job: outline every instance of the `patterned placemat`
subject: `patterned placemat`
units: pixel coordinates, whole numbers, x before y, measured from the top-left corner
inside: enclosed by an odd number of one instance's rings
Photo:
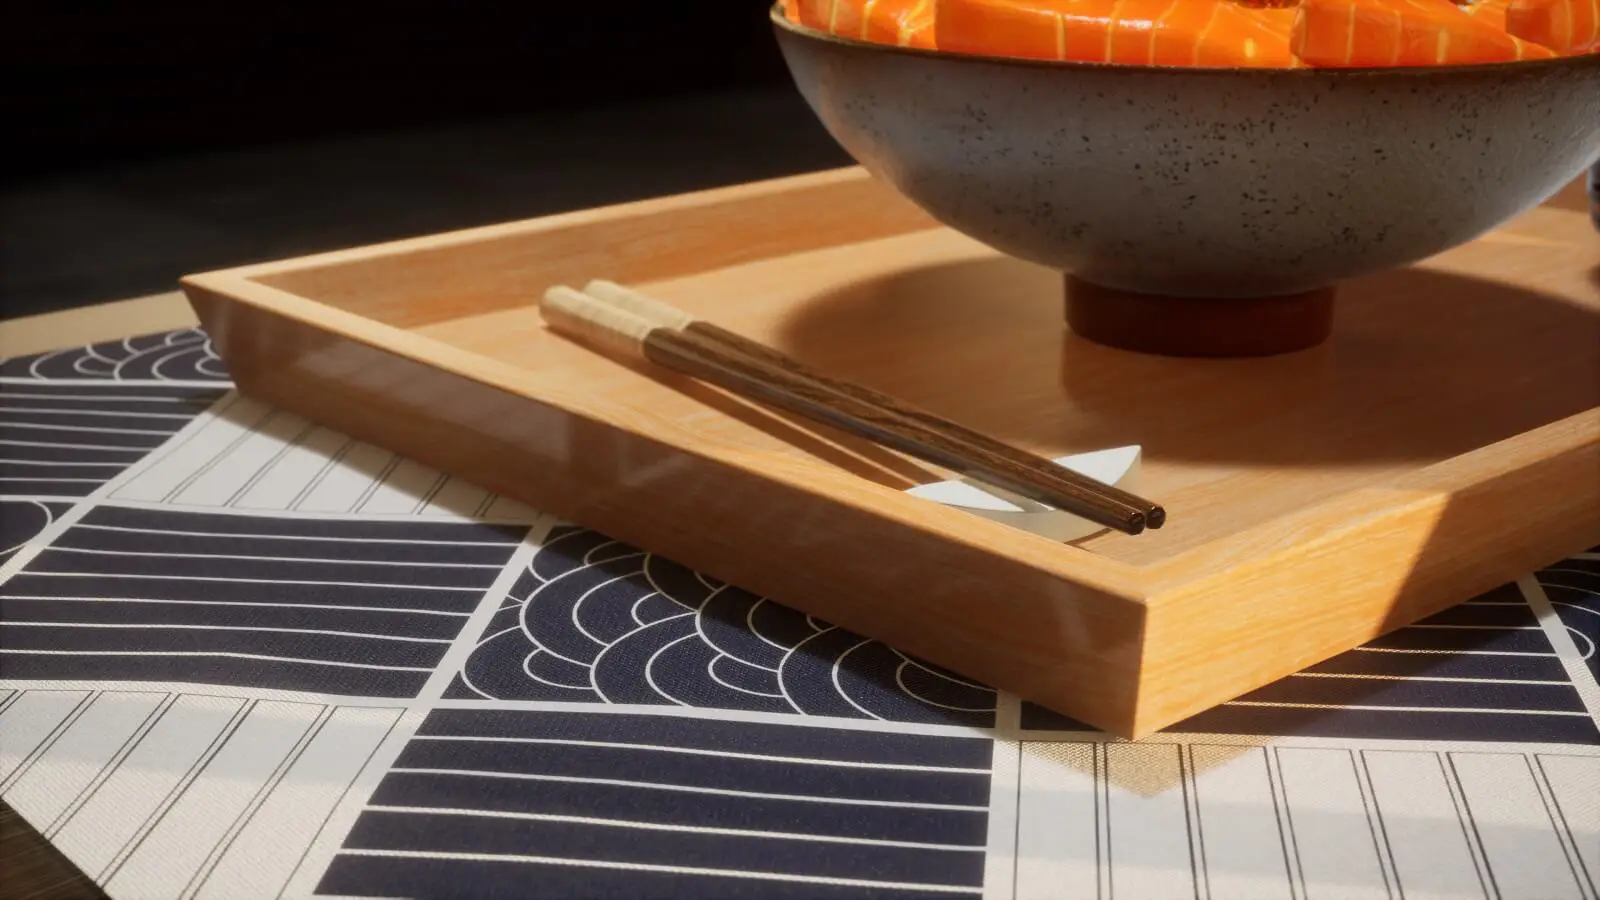
[[[1285,898],[1600,898],[1600,547],[1137,742],[1124,742],[813,618],[235,393],[203,332],[189,330],[0,361],[0,795],[114,898],[392,897],[735,898]]]

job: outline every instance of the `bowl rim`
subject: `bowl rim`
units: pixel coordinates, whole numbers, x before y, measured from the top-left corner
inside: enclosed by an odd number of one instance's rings
[[[1331,80],[1381,77],[1434,78],[1447,75],[1534,73],[1590,66],[1600,67],[1600,51],[1539,59],[1453,65],[1330,67],[1305,67],[1191,66],[1113,63],[1000,56],[970,53],[959,53],[855,39],[817,30],[789,20],[784,11],[784,0],[774,0],[768,14],[774,26],[800,38],[865,51],[959,63],[1050,70],[1119,72],[1154,75],[1184,75],[1192,77],[1245,77],[1258,79],[1291,78]]]

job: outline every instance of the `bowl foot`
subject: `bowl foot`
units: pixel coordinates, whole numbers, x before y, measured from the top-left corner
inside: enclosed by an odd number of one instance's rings
[[[1213,299],[1157,296],[1104,288],[1067,275],[1065,279],[1065,320],[1072,331],[1087,340],[1118,349],[1156,355],[1182,357],[1254,357],[1275,355],[1307,349],[1323,343],[1331,333],[1336,288],[1330,287],[1292,295],[1258,298],[1233,298]]]

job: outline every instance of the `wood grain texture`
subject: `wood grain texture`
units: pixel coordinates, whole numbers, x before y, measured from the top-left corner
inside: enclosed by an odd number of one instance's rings
[[[1048,470],[1054,466],[1041,458],[1029,463],[1020,453],[996,453],[988,448],[962,443],[925,420],[899,415],[900,405],[881,406],[848,394],[836,393],[799,378],[787,369],[724,353],[721,345],[689,332],[656,331],[645,341],[645,358],[719,386],[738,387],[737,393],[848,431],[901,452],[1017,493],[1027,494],[1100,525],[1135,535],[1145,530],[1148,504],[1103,493],[1087,480],[1068,472],[1058,475]]]
[[[695,439],[693,430],[662,418],[627,410],[628,429],[604,411],[572,412],[564,406],[584,401],[583,385],[538,383],[510,365],[490,362],[464,374],[412,357],[413,340],[351,340],[330,333],[332,323],[299,320],[229,298],[248,295],[265,304],[275,291],[215,277],[190,282],[197,311],[243,391],[447,471],[460,472],[489,490],[539,501],[540,508],[810,612],[828,621],[865,634],[898,634],[898,647],[996,683],[1017,684],[1045,697],[1090,681],[1103,683],[1078,712],[1126,730],[1145,609],[1125,566],[985,521],[929,521],[927,505],[888,488],[802,460],[769,458]],[[571,354],[590,367],[617,365],[574,347]],[[985,622],[971,621],[975,602],[986,608]],[[1003,544],[1013,551],[998,560],[991,549]]]
[[[1118,352],[1077,338],[1061,326],[1061,276],[1002,256],[931,221],[858,170],[850,169],[196,276],[184,288],[243,391],[875,638],[1123,736],[1140,736],[1600,540],[1600,234],[1560,197],[1477,241],[1414,267],[1343,285],[1330,340],[1301,354],[1246,360],[1179,360]],[[802,361],[1047,457],[1137,443],[1145,448],[1141,490],[1167,505],[1170,524],[1135,537],[1108,532],[1067,547],[902,493],[949,473],[647,365],[610,360],[547,331],[533,305],[546,288],[594,278],[623,282]]]
[[[106,896],[91,879],[84,875],[7,804],[0,800],[0,898],[7,900],[106,900]]]
[[[1004,499],[1014,503],[1019,497],[1070,511],[1103,525],[1136,535],[1145,526],[1159,529],[1165,522],[1164,510],[1158,505],[1116,487],[1087,480],[1044,459],[855,382],[846,381],[807,366],[786,354],[708,321],[700,320],[646,295],[618,285],[590,283],[586,292],[668,329],[679,332],[716,352],[732,353],[769,368],[766,378],[794,386],[806,395],[828,391],[843,399],[849,409],[866,410],[866,420],[877,426],[880,419],[898,420],[893,426],[885,421],[883,428],[895,428],[913,447],[931,449],[932,453],[905,452],[961,472],[1005,493]],[[1130,514],[1144,517],[1140,528],[1126,529]]]
[[[966,442],[958,429],[890,398],[844,382],[819,380],[782,355],[727,332],[658,326],[649,318],[562,285],[547,291],[540,305],[541,317],[551,329],[604,353],[635,361],[646,361],[772,408],[783,410],[985,482],[1020,493],[1098,524],[1134,535],[1146,528],[1146,512],[1154,506],[1046,460],[991,442]]]

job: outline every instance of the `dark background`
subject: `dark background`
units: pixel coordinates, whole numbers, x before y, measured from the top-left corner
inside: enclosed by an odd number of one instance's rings
[[[0,313],[7,317],[167,290],[185,272],[847,164],[796,93],[774,42],[764,0],[588,0],[463,5],[427,0],[221,4],[186,1],[165,3],[40,3],[0,27],[1,114],[11,137],[0,195]]]
[[[542,0],[476,5],[414,0],[241,4],[205,2],[26,0],[0,16],[0,130],[7,156],[0,168],[0,319],[174,290],[177,277],[190,272],[849,164],[798,97],[773,41],[764,0]],[[0,803],[0,880],[27,897],[103,897]]]

